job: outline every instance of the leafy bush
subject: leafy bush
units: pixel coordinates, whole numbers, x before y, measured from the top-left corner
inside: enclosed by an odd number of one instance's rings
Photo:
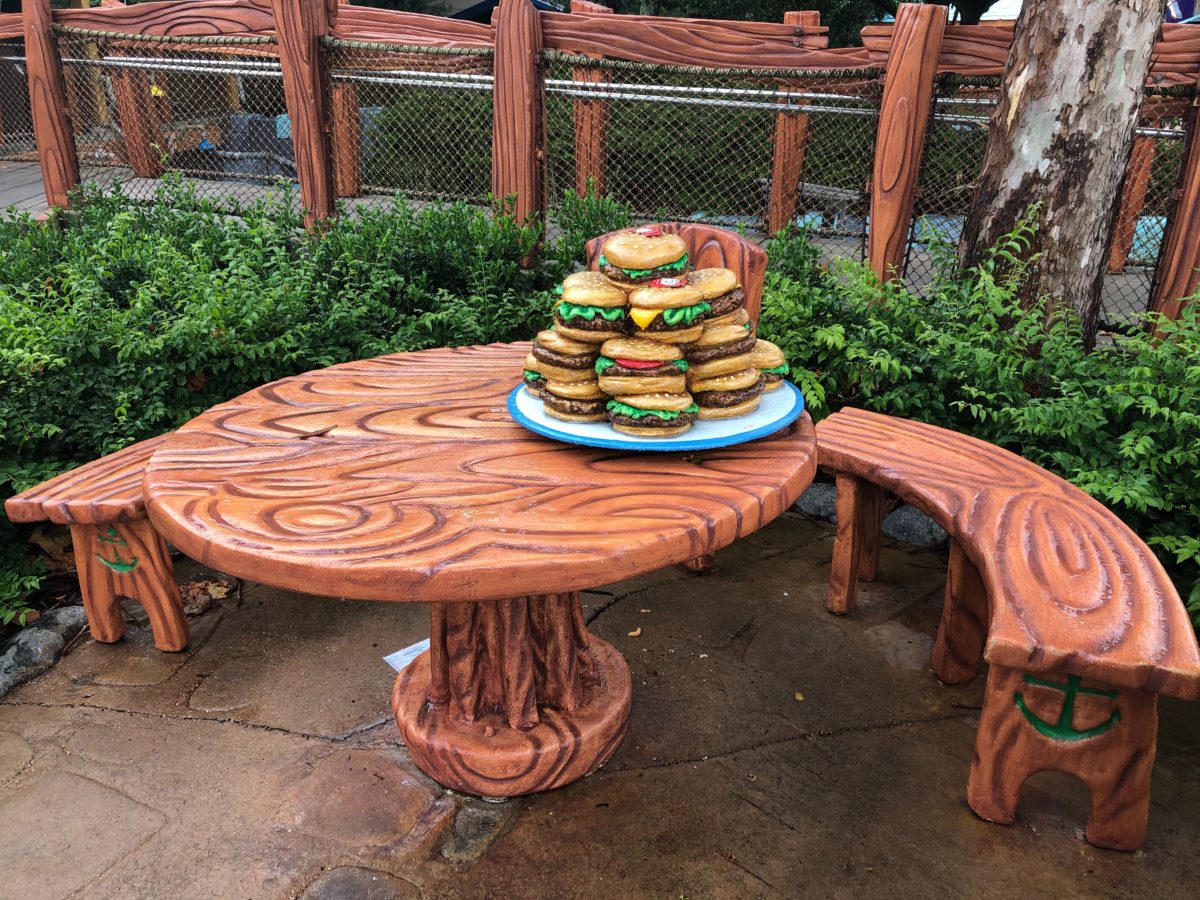
[[[1194,303],[1178,322],[1156,321],[1161,339],[1144,330],[1119,338],[1089,354],[1077,318],[1061,311],[1048,319],[1045,302],[1022,308],[1016,290],[1028,263],[1018,262],[1034,228],[1026,220],[977,267],[961,274],[944,252],[939,274],[923,299],[892,283],[882,287],[865,266],[841,260],[826,273],[817,264],[817,251],[802,233],[774,240],[760,331],[784,349],[816,418],[847,403],[962,431],[1007,448],[1062,476],[1109,506],[1156,549],[1178,584],[1196,623],[1200,622],[1200,303]]]
[[[397,200],[391,208],[365,208],[331,222],[319,237],[305,232],[300,216],[283,199],[237,208],[197,198],[182,182],[169,182],[152,204],[141,205],[85,188],[72,211],[47,227],[20,216],[0,218],[0,496],[6,496],[133,442],[171,430],[214,404],[276,378],[356,358],[422,348],[525,339],[545,325],[555,283],[573,264],[593,227],[621,227],[629,214],[611,203],[578,197],[563,206],[552,225],[559,237],[546,248],[547,264],[528,267],[541,237],[539,228],[514,222],[502,204],[495,213],[462,204],[416,208]],[[25,532],[0,519],[0,622],[19,613],[19,602],[38,582],[39,563],[26,553]]]

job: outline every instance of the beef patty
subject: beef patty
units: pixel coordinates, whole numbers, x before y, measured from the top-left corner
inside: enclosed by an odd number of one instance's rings
[[[571,369],[584,369],[593,367],[598,357],[598,352],[576,355],[569,355],[556,352],[535,344],[532,350],[532,354],[536,359],[549,364]]]
[[[761,394],[765,386],[765,378],[761,375],[755,384],[743,389],[731,391],[707,391],[693,394],[693,401],[700,406],[723,408],[731,407],[750,400]]]
[[[624,315],[619,319],[610,321],[599,315],[594,316],[591,320],[581,317],[573,317],[566,319],[556,309],[555,320],[558,325],[584,331],[590,331],[621,332],[626,331],[627,319]]]
[[[702,348],[694,347],[688,350],[688,363],[698,364],[749,352],[754,348],[757,339],[755,334],[748,332],[743,338],[729,343]]]
[[[566,414],[579,415],[596,415],[606,412],[607,399],[591,400],[578,400],[560,397],[546,390],[543,395],[543,399],[547,407]]]
[[[667,421],[656,416],[644,416],[636,417],[623,414],[612,414],[610,418],[612,423],[636,427],[673,427],[686,424],[692,424],[695,420],[697,414],[689,412],[682,412],[675,418]]]
[[[645,368],[633,369],[622,366],[618,363],[613,364],[601,373],[604,377],[637,377],[644,376],[651,377],[672,376],[680,374],[680,370],[671,363],[664,363],[654,368]]]
[[[745,303],[745,294],[743,289],[739,287],[718,298],[708,301],[712,308],[706,318],[716,318],[733,312]]]
[[[618,267],[609,264],[601,267],[600,271],[618,283],[633,284],[641,284],[649,282],[660,277],[679,276],[678,266],[673,268],[669,266],[659,267],[651,270],[646,274],[635,278],[631,277]]]

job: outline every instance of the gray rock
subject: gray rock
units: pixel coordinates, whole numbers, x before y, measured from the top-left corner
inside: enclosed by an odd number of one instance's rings
[[[76,605],[57,608],[43,614],[28,626],[28,628],[50,630],[66,640],[72,639],[87,626],[86,613],[83,606]]]
[[[452,825],[451,832],[441,850],[443,857],[454,863],[466,863],[476,861],[494,840],[504,832],[520,808],[520,801],[491,802],[475,798],[464,798]]]
[[[948,533],[924,513],[911,506],[902,505],[885,518],[882,527],[884,535],[891,539],[923,547],[944,543],[948,538]]]
[[[835,511],[835,499],[836,491],[833,483],[814,483],[804,492],[795,505],[799,511],[813,518],[825,520],[833,518]]]
[[[419,897],[419,890],[410,883],[384,872],[354,866],[342,866],[331,869],[319,876],[300,896],[301,900],[396,900]]]
[[[64,638],[53,630],[46,628],[26,628],[9,641],[0,655],[0,696],[25,681],[47,670],[57,660],[65,645]]]

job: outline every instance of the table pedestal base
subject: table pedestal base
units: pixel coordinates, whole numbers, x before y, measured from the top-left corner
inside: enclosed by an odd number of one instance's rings
[[[586,632],[577,592],[478,603],[468,602],[432,604],[431,647],[400,674],[393,690],[392,704],[401,734],[419,768],[440,784],[471,794],[501,798],[556,788],[591,773],[608,760],[624,736],[631,703],[631,679],[625,660],[612,646]]]

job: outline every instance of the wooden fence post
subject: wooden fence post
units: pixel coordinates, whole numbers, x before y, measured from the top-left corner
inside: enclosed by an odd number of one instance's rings
[[[1192,107],[1183,160],[1176,190],[1176,202],[1167,225],[1151,295],[1150,309],[1160,313],[1170,319],[1177,319],[1189,298],[1200,286],[1200,183],[1200,108]]]
[[[908,239],[921,158],[930,112],[935,78],[947,17],[946,6],[907,4],[899,5],[887,60],[873,170],[868,243],[868,263],[882,282],[899,275]]]
[[[1107,269],[1108,273],[1120,273],[1124,269],[1136,235],[1137,223],[1143,209],[1150,182],[1152,166],[1156,150],[1155,139],[1151,137],[1135,136],[1112,235]]]
[[[513,215],[520,222],[542,213],[542,75],[539,63],[542,41],[539,13],[529,0],[501,0],[496,21],[496,44],[494,66],[492,167],[492,193],[498,200],[514,198]]]
[[[794,219],[797,207],[799,186],[804,164],[810,129],[810,115],[803,112],[782,112],[776,114],[773,141],[772,173],[768,206],[768,234],[775,234]],[[815,11],[787,11],[783,17],[785,24],[796,26],[820,26],[820,13]]]
[[[161,139],[161,128],[157,113],[157,107],[150,91],[150,79],[144,71],[134,70],[118,70],[112,74],[111,80],[126,158],[135,175],[144,178],[159,178],[163,173],[162,150],[159,146]]]
[[[297,176],[306,213],[306,225],[312,226],[335,213],[326,111],[324,59],[319,40],[329,32],[331,18],[329,4],[324,0],[272,0],[284,87],[285,100],[290,122]]]
[[[69,203],[68,193],[79,183],[79,168],[68,110],[61,59],[51,27],[52,15],[49,0],[24,0],[23,19],[28,87],[34,131],[46,199],[54,207],[67,207]]]
[[[357,85],[348,81],[330,81],[331,120],[332,124],[331,148],[336,197],[357,197],[361,191],[361,115],[359,107]]]
[[[606,158],[606,143],[609,115],[609,102],[604,100],[574,99],[573,105],[576,176],[576,194],[585,196],[590,180],[597,196],[603,196]],[[571,0],[570,9],[572,13],[588,13],[596,15],[612,14],[613,9],[587,0]],[[600,70],[577,66],[572,73],[573,80],[590,83],[601,83],[604,79],[604,73]],[[589,54],[592,58],[601,59],[599,55]]]

